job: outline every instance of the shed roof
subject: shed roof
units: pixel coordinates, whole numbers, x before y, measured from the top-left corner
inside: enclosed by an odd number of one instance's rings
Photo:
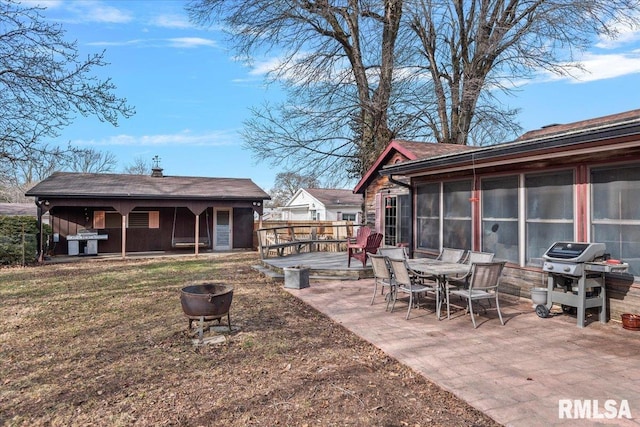
[[[249,179],[239,178],[218,178],[198,177],[164,176],[159,177],[127,174],[108,174],[86,173],[56,172],[27,191],[26,196],[45,197],[121,199],[206,199],[231,200],[269,200],[270,196]]]
[[[349,205],[357,206],[361,204],[363,200],[361,195],[355,194],[351,190],[345,189],[331,189],[309,188],[303,189],[319,201],[326,206]]]

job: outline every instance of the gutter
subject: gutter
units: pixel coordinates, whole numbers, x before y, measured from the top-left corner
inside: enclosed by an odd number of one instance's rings
[[[640,124],[637,120],[632,122],[620,124],[613,126],[594,129],[586,129],[581,132],[552,136],[543,137],[524,141],[515,141],[507,143],[484,147],[466,152],[404,162],[396,165],[385,166],[379,173],[389,177],[393,174],[404,174],[409,175],[423,169],[453,168],[473,164],[490,162],[504,157],[529,155],[536,152],[543,153],[544,158],[549,157],[548,149],[564,149],[585,144],[592,144],[604,141],[628,137],[637,137],[640,133]],[[598,146],[601,151],[608,144]],[[632,145],[637,146],[639,142],[635,141]]]

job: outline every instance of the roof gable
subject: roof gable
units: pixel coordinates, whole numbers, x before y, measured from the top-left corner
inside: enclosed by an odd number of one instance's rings
[[[455,144],[450,144],[427,142],[422,142],[399,140],[392,140],[386,148],[378,157],[374,163],[363,176],[354,189],[354,193],[363,193],[366,188],[378,175],[378,171],[396,154],[400,154],[408,161],[445,155],[453,153],[464,152],[477,149],[477,147]]]

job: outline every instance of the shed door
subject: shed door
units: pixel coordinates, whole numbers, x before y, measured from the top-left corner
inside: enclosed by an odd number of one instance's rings
[[[229,208],[224,210],[215,210],[215,220],[214,227],[215,233],[214,250],[231,250],[231,212]]]

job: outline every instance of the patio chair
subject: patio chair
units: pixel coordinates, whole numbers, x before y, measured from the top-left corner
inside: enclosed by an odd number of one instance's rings
[[[358,248],[363,246],[365,244],[368,237],[371,233],[371,228],[365,226],[361,226],[356,233],[356,237],[347,237],[347,248],[352,247]]]
[[[411,309],[414,307],[414,297],[416,302],[415,306],[418,307],[420,294],[425,294],[428,292],[432,292],[436,295],[436,299],[439,298],[438,285],[436,282],[424,281],[418,282],[418,277],[408,266],[405,259],[400,259],[388,258],[389,263],[395,284],[393,288],[391,313],[393,312],[398,293],[409,294],[409,301],[406,319],[409,319]]]
[[[455,262],[453,263],[461,262],[465,253],[464,249],[443,248],[442,250],[436,259],[445,262]]]
[[[406,247],[380,247],[377,253],[390,258],[400,259],[404,259],[408,258],[407,249]]]
[[[499,305],[498,292],[501,277],[505,262],[492,262],[490,263],[474,263],[471,267],[471,275],[468,288],[462,289],[452,290],[450,294],[459,296],[467,300],[467,309],[470,314],[474,328],[477,328],[473,310],[473,302],[476,301],[495,299],[497,312],[502,325],[504,324]]]
[[[386,297],[387,306],[385,310],[387,310],[392,297],[394,284],[388,262],[385,256],[379,253],[377,254],[370,254],[369,257],[372,265],[374,277],[374,288],[371,305],[373,305],[377,292],[378,286],[379,284],[381,287],[381,295],[384,295],[384,289],[388,287],[389,291]]]
[[[362,262],[363,267],[365,267],[369,254],[375,254],[380,246],[382,239],[383,235],[379,233],[373,233],[368,236],[364,245],[362,246],[348,246],[347,253],[348,251],[348,267],[350,267],[351,258],[356,258]]]
[[[469,280],[471,276],[471,266],[475,263],[489,263],[493,261],[494,255],[493,253],[473,251],[470,250],[464,263],[469,264],[469,272],[460,277],[448,277],[445,287],[447,310],[447,318],[450,319],[450,291],[458,289],[463,289],[468,287]]]

